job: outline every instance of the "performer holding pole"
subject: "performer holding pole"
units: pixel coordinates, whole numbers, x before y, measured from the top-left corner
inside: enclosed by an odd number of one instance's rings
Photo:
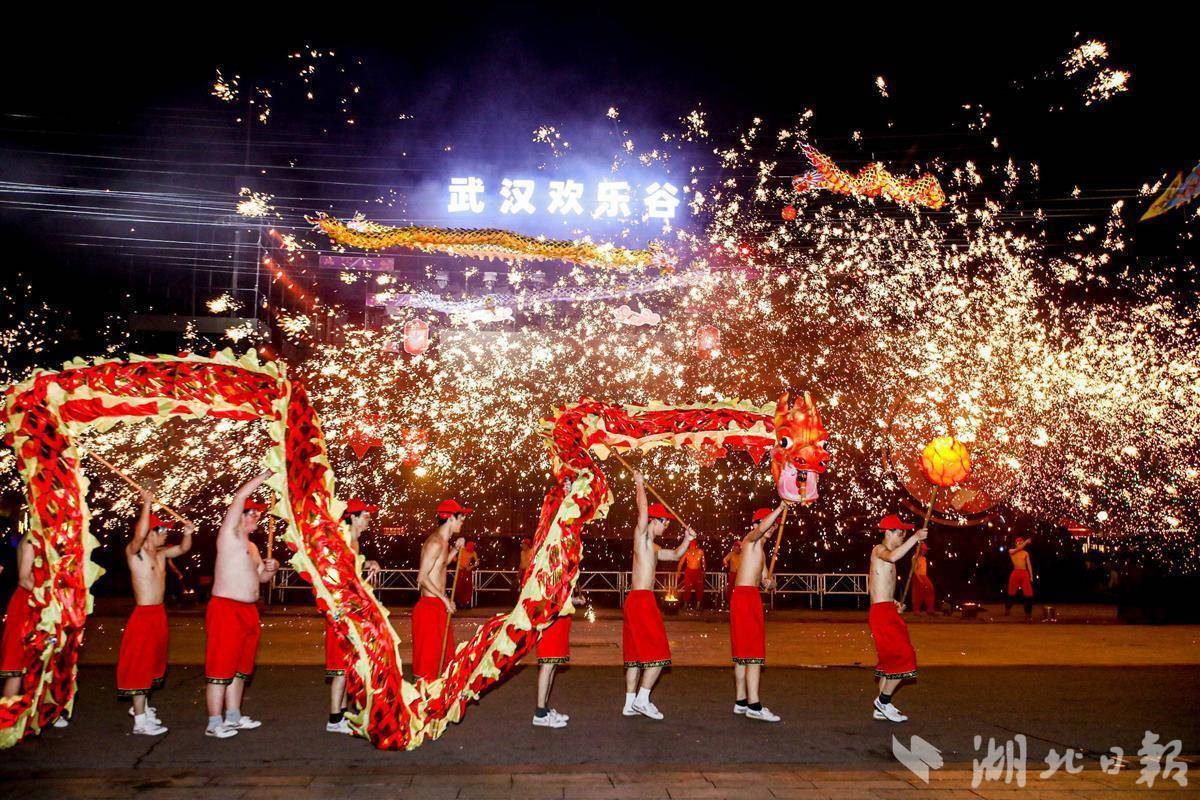
[[[533,726],[556,728],[565,727],[570,717],[549,706],[549,698],[558,665],[570,663],[570,638],[572,615],[564,614],[556,618],[554,622],[542,631],[536,647],[536,655],[539,666],[535,712],[532,721]],[[574,596],[571,601],[573,606],[578,607],[586,602],[582,597]]]
[[[453,500],[445,500],[437,506],[438,527],[427,538],[422,546],[418,579],[421,596],[412,612],[412,638],[413,646],[412,667],[415,677],[431,680],[439,676],[446,659],[454,654],[454,642],[451,616],[457,608],[446,592],[446,576],[448,565],[455,560],[465,541],[460,536],[451,548],[450,539],[462,531],[466,515],[472,511]]]
[[[223,520],[217,539],[217,553],[212,594],[206,610],[206,701],[208,713],[206,736],[227,739],[242,730],[258,728],[263,723],[240,714],[244,690],[252,678],[261,629],[257,604],[261,584],[269,582],[279,567],[275,559],[263,559],[250,537],[268,510],[268,504],[253,499],[254,492],[272,476],[271,470],[264,470],[237,490]]]
[[[1016,596],[1019,591],[1022,595],[1026,622],[1032,621],[1032,611],[1034,590],[1032,580],[1033,571],[1031,558],[1027,548],[1032,539],[1018,536],[1009,550],[1009,554],[1012,565],[1012,570],[1009,577],[1005,602],[1005,616],[1009,616]]]
[[[894,599],[897,578],[896,563],[928,536],[928,530],[923,527],[905,541],[904,531],[912,530],[914,526],[904,522],[894,513],[883,518],[879,524],[883,540],[872,549],[868,579],[868,591],[870,595],[869,625],[879,660],[874,674],[879,680],[879,694],[874,703],[873,718],[902,723],[908,719],[892,703],[892,696],[903,680],[915,678],[917,673],[916,654],[910,640],[907,627],[900,615],[902,603]]]
[[[656,567],[659,561],[676,561],[682,557],[696,534],[688,527],[679,546],[673,550],[660,550],[654,540],[664,533],[672,520],[678,519],[663,502],[647,506],[646,487],[641,472],[633,471],[639,517],[633,536],[633,561],[630,590],[624,601],[623,642],[626,690],[623,716],[643,715],[656,720],[663,720],[663,715],[650,700],[650,693],[663,668],[671,664],[671,654],[661,613],[653,590]]]
[[[754,513],[752,526],[741,542],[741,559],[735,580],[730,603],[730,631],[736,690],[734,712],[752,719],[768,722],[779,722],[781,718],[762,705],[759,694],[760,677],[765,658],[765,614],[759,587],[769,590],[773,588],[774,578],[766,569],[766,543],[777,530],[791,503],[785,501],[775,509],[763,508]]]
[[[325,625],[325,657],[326,677],[330,682],[330,698],[329,717],[326,727],[327,732],[348,734],[352,733],[345,716],[347,706],[346,671],[353,656],[349,642],[339,635],[327,615]],[[379,506],[368,504],[357,498],[352,498],[347,504],[341,521],[348,526],[349,545],[356,558],[360,551],[360,539],[372,520],[372,515],[379,511]],[[371,583],[381,568],[376,560],[366,560],[363,565],[366,580]]]
[[[172,546],[167,545],[168,531],[175,526],[151,513],[154,495],[144,489],[140,491],[142,502],[141,511],[133,533],[125,548],[136,605],[123,631],[117,667],[117,689],[119,696],[132,698],[133,734],[155,736],[168,732],[149,702],[150,693],[163,685],[167,665],[168,643],[168,622],[163,602],[168,560],[184,555],[191,550],[195,527],[189,523],[183,526],[181,542]]]

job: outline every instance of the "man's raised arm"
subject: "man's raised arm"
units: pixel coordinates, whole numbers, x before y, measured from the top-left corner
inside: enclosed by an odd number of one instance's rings
[[[140,492],[142,503],[141,511],[132,536],[126,546],[126,553],[130,555],[138,554],[149,534],[151,507],[154,495],[143,488]]]
[[[678,547],[673,550],[660,549],[657,554],[658,560],[663,561],[675,561],[681,559],[687,551],[691,543],[695,538],[695,533],[689,527],[685,532],[684,536]]]
[[[168,559],[182,556],[191,550],[193,542],[193,537],[195,530],[195,526],[190,523],[183,525],[182,532],[182,538],[179,544],[164,549],[163,553]]]
[[[927,529],[923,528],[916,531],[914,535],[909,537],[903,544],[893,550],[889,551],[884,548],[880,548],[881,552],[877,554],[880,559],[893,563],[896,563],[911,551],[917,544],[917,543],[926,539],[928,534]]]
[[[768,515],[762,519],[750,533],[748,536],[749,541],[754,542],[762,538],[775,523],[781,513],[789,504],[785,501],[778,506]]]
[[[634,478],[638,516],[637,525],[635,529],[635,533],[640,533],[645,531],[648,524],[648,506],[646,493],[644,483],[644,479],[640,471],[634,471]]]
[[[265,469],[240,487],[235,493],[224,519],[219,532],[222,535],[235,532],[240,521],[246,500],[267,480],[271,477],[272,473],[270,469]]]

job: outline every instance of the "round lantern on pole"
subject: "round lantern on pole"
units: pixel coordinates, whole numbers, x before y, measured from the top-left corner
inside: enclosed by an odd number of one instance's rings
[[[405,324],[403,345],[405,352],[411,355],[420,355],[428,349],[430,343],[429,334],[430,326],[421,319],[412,319]]]
[[[934,438],[926,445],[920,457],[921,468],[926,478],[932,485],[932,491],[922,524],[922,529],[927,526],[940,490],[950,488],[962,482],[969,476],[971,468],[970,456],[967,447],[953,436],[947,435]],[[911,566],[902,597],[901,602],[906,603],[915,567],[916,558],[920,548],[914,548]]]

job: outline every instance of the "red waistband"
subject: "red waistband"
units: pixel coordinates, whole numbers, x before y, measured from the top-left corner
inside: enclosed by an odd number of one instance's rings
[[[444,604],[441,598],[432,596],[421,596],[418,601],[418,604],[426,604],[431,602],[441,606]]]
[[[743,585],[736,585],[732,588],[735,592],[740,591],[746,592],[751,591],[759,594],[759,589],[757,586]]]
[[[895,600],[888,600],[870,604],[872,608],[883,606],[889,606],[895,610]]]
[[[627,592],[627,596],[642,594],[654,595],[654,591],[645,589],[640,589],[636,590],[631,590]]]
[[[257,607],[257,601],[241,601],[221,596],[213,595],[210,599],[209,603],[210,605],[215,602],[219,602],[223,604],[231,604],[241,606]]]
[[[13,595],[14,597],[20,594],[22,594],[28,597],[32,597],[33,595],[32,591],[22,586],[18,585],[15,589]]]
[[[157,609],[164,609],[164,603],[159,603],[157,604],[135,604],[135,611],[144,609],[148,610]]]

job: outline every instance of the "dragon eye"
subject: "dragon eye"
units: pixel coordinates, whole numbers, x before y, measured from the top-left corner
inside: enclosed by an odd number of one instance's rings
[[[791,448],[792,442],[789,436],[784,436],[780,438],[778,444],[780,448],[786,450]]]

